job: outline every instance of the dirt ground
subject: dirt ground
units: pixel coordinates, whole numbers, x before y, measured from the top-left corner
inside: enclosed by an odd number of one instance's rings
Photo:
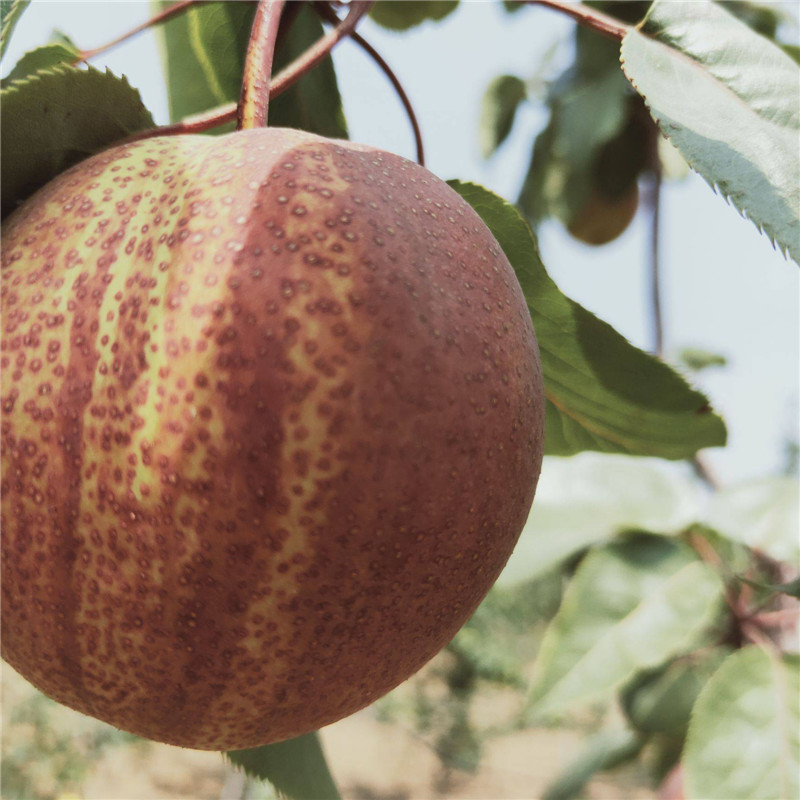
[[[270,798],[270,791],[252,786],[245,795],[242,774],[232,769],[219,753],[188,750],[120,736],[113,729],[46,699],[12,670],[3,664],[3,743],[2,800],[233,800]],[[431,745],[409,726],[381,721],[374,706],[320,731],[328,762],[344,800],[538,800],[544,788],[579,751],[584,735],[581,731],[559,728],[524,730],[486,740],[479,768],[474,774],[453,769],[446,773]],[[593,780],[584,791],[585,800],[651,800],[655,795],[645,788],[641,776],[630,770]],[[474,709],[481,722],[491,724],[519,700],[503,694],[485,697]],[[98,737],[113,737],[105,744],[89,752],[75,743]],[[13,779],[21,770],[32,789],[19,789]],[[77,773],[74,762],[84,758],[86,765]]]
[[[525,731],[494,740],[489,744],[478,774],[455,773],[448,788],[441,787],[439,760],[429,747],[413,734],[397,726],[381,723],[367,710],[322,730],[322,738],[330,766],[345,800],[535,800],[561,767],[575,754],[582,737],[578,732],[551,729]],[[238,783],[229,779],[229,769],[218,754],[184,750],[153,744],[146,749],[120,748],[111,751],[97,765],[83,787],[82,800],[217,800]],[[593,800],[649,800],[653,794],[641,788],[601,779],[592,782],[584,796]]]

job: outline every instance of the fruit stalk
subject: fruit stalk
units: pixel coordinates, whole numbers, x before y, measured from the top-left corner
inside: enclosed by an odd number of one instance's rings
[[[271,80],[273,59],[279,26],[285,0],[259,0],[255,16],[244,67],[241,93],[238,108],[237,130],[243,130],[267,126],[268,110],[270,95],[269,89]]]

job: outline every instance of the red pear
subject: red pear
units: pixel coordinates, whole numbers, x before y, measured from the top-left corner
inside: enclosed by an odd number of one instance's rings
[[[294,737],[341,718],[372,702],[415,672],[450,640],[485,595],[509,557],[529,511],[542,459],[544,404],[541,370],[531,319],[513,270],[490,232],[473,209],[442,181],[415,163],[377,149],[282,129],[259,129],[220,137],[176,136],[125,144],[84,161],[36,193],[4,226],[2,264],[2,648],[6,661],[52,698],[115,726],[163,742],[201,749],[238,749]]]

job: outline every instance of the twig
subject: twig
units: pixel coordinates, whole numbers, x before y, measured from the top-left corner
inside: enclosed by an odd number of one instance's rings
[[[647,202],[650,213],[650,245],[649,260],[651,309],[653,330],[653,352],[662,357],[664,349],[664,335],[661,291],[660,258],[660,220],[662,177],[662,172],[657,155],[653,160],[651,185],[648,193]]]
[[[237,129],[241,130],[262,127],[266,127],[267,123],[272,67],[279,25],[285,0],[259,0],[254,20],[244,65],[242,86],[238,110]]]
[[[412,105],[399,79],[383,58],[374,47],[367,42],[358,32],[354,31],[350,38],[362,48],[375,62],[392,84],[405,110],[413,131],[416,149],[416,161],[424,167],[424,151],[420,126]],[[315,2],[314,6],[318,13],[329,22],[335,23],[340,20],[328,4],[323,2]]]
[[[269,99],[273,99],[287,89],[326,57],[342,39],[351,34],[358,22],[368,11],[374,0],[354,0],[350,4],[348,14],[338,25],[279,73],[272,81],[269,88]],[[236,119],[238,103],[232,102],[203,113],[188,117],[175,124],[161,126],[134,134],[122,141],[129,142],[160,136],[200,133]]]
[[[567,2],[563,0],[519,0],[520,2],[547,7],[569,16],[581,24],[617,41],[621,41],[624,36],[628,33],[631,27],[604,13],[579,3]]]
[[[362,17],[367,14],[375,0],[351,0],[348,6],[348,13],[331,31],[320,39],[296,60],[279,73],[274,82],[275,86],[283,80],[288,80],[292,83],[322,61],[342,39],[352,34]]]
[[[732,574],[717,552],[703,536],[690,530],[687,537],[689,544],[698,555],[702,561],[714,568],[716,572]],[[724,591],[725,601],[738,623],[742,616],[742,610],[738,598],[724,580]]]
[[[114,47],[139,33],[144,31],[153,26],[166,21],[171,18],[187,10],[189,7],[198,2],[198,0],[180,0],[152,17],[148,20],[109,42],[96,48],[82,51],[73,63],[76,64],[82,61],[88,60]]]
[[[663,175],[658,148],[659,135],[656,131],[652,138],[650,158],[650,171],[652,176],[646,203],[650,213],[649,267],[650,287],[650,304],[652,319],[653,353],[663,357],[665,336],[664,331],[664,316],[662,306],[660,246],[661,202],[663,183]],[[695,473],[713,491],[719,490],[720,482],[705,460],[699,453],[690,460]]]
[[[717,491],[721,488],[721,484],[717,476],[709,466],[706,459],[700,454],[696,454],[691,461],[691,465],[698,477],[705,482],[708,487],[713,491]]]

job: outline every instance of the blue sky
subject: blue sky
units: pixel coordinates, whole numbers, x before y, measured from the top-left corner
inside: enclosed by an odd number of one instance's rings
[[[798,398],[800,394],[800,274],[797,266],[772,249],[770,242],[695,175],[666,187],[663,202],[664,313],[668,353],[689,345],[725,354],[730,366],[704,373],[696,379],[729,424],[729,447],[709,452],[709,461],[724,483],[770,475],[782,466],[784,440],[798,437]],[[545,121],[541,109],[525,107],[510,142],[489,162],[481,160],[477,138],[479,102],[485,86],[496,74],[511,73],[529,77],[554,39],[568,37],[573,23],[543,8],[527,8],[510,17],[498,2],[462,2],[461,7],[442,23],[426,25],[405,35],[387,32],[366,21],[359,30],[378,49],[399,75],[421,120],[428,168],[444,179],[474,180],[513,200],[526,171],[533,137]],[[540,241],[546,266],[563,291],[605,319],[640,347],[650,346],[646,275],[647,226],[642,214],[617,242],[597,250],[572,241],[556,224],[544,225]],[[355,45],[345,42],[336,50],[335,61],[352,138],[414,158],[413,140],[406,118],[386,79]],[[74,2],[70,0],[35,0],[19,24],[2,66],[5,74],[23,52],[47,41],[53,28],[60,28],[85,49],[103,43],[150,16],[147,2]],[[166,101],[154,37],[148,32],[100,57],[93,63],[129,77],[158,121],[166,121]]]

